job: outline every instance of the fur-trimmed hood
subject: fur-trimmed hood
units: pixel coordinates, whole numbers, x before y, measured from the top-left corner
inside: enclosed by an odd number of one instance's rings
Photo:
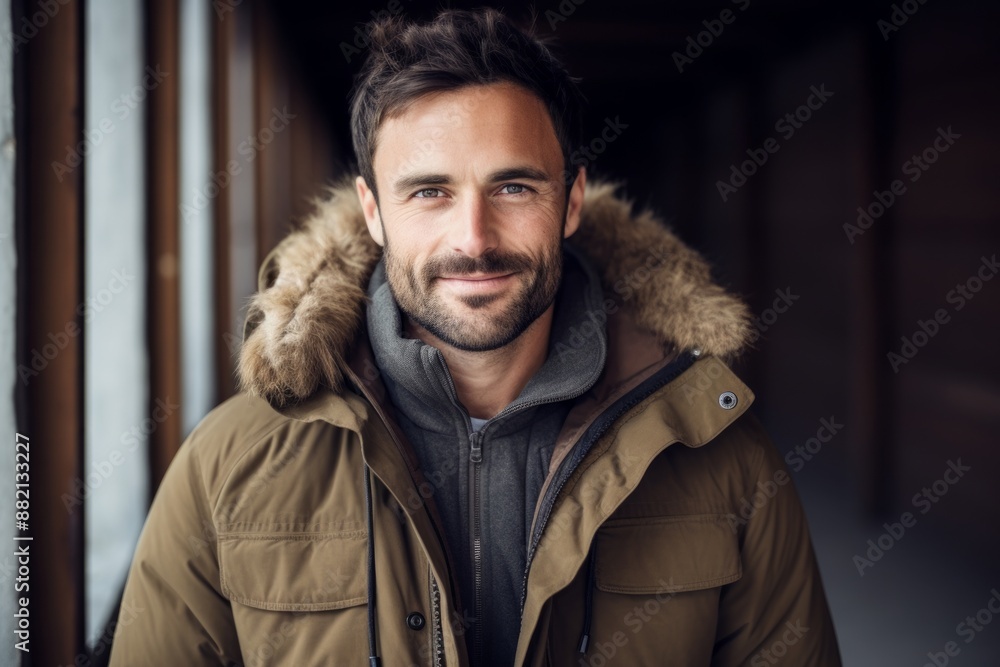
[[[238,367],[239,382],[244,391],[263,398],[277,408],[294,404],[313,394],[320,384],[338,392],[344,388],[345,368],[354,340],[364,329],[368,281],[383,251],[369,235],[351,176],[328,189],[326,196],[316,200],[313,213],[272,251],[260,269],[258,292],[250,300]],[[606,291],[634,320],[636,327],[653,336],[661,345],[681,349],[700,349],[702,353],[729,358],[741,352],[750,339],[751,319],[747,305],[712,281],[708,264],[649,211],[633,214],[631,203],[615,195],[616,184],[591,181],[587,186],[579,229],[567,240],[586,254],[600,274]]]

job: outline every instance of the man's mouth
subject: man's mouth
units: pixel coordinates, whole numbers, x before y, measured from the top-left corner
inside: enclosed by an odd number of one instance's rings
[[[463,291],[485,291],[499,288],[507,285],[515,274],[513,273],[499,274],[465,274],[453,276],[441,276],[440,280],[451,287]]]
[[[489,280],[504,277],[513,274],[509,273],[497,273],[495,274],[462,274],[451,276],[441,276],[442,279],[449,280],[473,280],[477,281],[484,280]]]

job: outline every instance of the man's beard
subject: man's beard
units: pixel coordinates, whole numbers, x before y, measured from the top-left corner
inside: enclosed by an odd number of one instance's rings
[[[506,346],[519,336],[554,302],[562,277],[563,260],[561,242],[546,248],[538,264],[529,256],[489,252],[475,259],[460,254],[450,258],[433,258],[422,269],[419,275],[409,266],[402,263],[391,251],[391,246],[383,229],[385,263],[389,287],[402,313],[447,344],[460,350],[476,352],[493,350]],[[437,279],[440,275],[461,276],[472,273],[483,274],[504,274],[517,272],[512,278],[516,283],[496,291],[456,295],[452,297],[466,306],[461,313],[455,313],[441,293],[447,290]],[[488,310],[491,302],[506,298],[509,304],[500,310]]]

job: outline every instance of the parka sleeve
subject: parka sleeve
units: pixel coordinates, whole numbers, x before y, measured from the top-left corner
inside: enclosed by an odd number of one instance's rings
[[[739,580],[724,587],[720,599],[718,629],[712,667],[791,665],[798,667],[842,667],[834,628],[810,536],[805,513],[787,467],[756,417],[749,413],[743,421],[750,450],[754,452],[749,485],[731,520],[740,537],[743,573]]]
[[[196,453],[198,432],[196,428],[180,449],[168,469],[156,494],[140,536],[127,579],[114,637],[110,661],[111,667],[133,667],[137,665],[222,665],[243,664],[229,601],[220,591],[220,577],[214,526],[205,482]]]

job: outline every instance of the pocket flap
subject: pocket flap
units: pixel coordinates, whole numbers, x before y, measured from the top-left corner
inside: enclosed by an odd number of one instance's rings
[[[232,601],[261,609],[291,611],[312,611],[338,609],[367,603],[366,560],[367,536],[364,530],[329,533],[228,534],[219,536],[220,579],[222,592]]]
[[[706,514],[612,520],[604,524],[597,532],[596,565],[596,584],[598,589],[608,592],[643,594],[687,591],[720,586],[737,580],[743,575],[737,534],[732,530],[725,515]]]

